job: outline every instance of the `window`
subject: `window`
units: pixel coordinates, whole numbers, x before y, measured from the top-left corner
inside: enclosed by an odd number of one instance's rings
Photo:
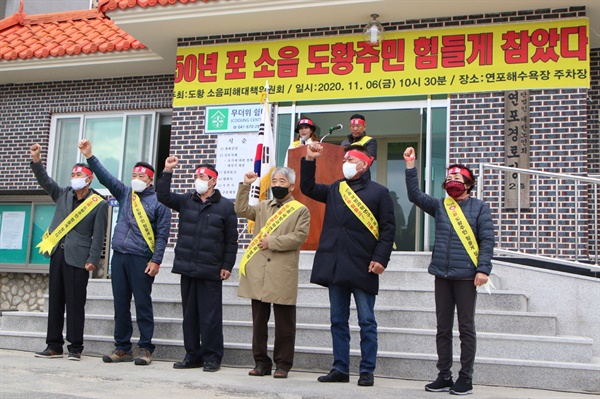
[[[105,168],[118,179],[127,181],[135,163],[139,160],[154,164],[154,146],[156,138],[156,130],[155,126],[160,115],[154,111],[144,113],[106,114],[64,115],[55,115],[52,122],[51,133],[51,146],[49,150],[48,169],[59,185],[66,186],[70,184],[71,167],[78,162],[85,162],[77,147],[78,141],[85,138],[91,141],[93,148],[93,153],[102,163]],[[100,183],[95,179],[91,186],[96,189],[102,189]]]
[[[41,255],[36,245],[42,240],[42,236],[49,226],[53,216],[55,208],[54,203],[49,203],[44,200],[34,199],[29,202],[0,203],[0,257],[2,261],[0,265],[0,272],[48,272],[49,259]],[[29,198],[20,198],[26,202]]]

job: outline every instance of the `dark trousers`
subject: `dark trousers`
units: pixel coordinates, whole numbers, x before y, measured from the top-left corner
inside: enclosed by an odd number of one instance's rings
[[[186,358],[192,362],[212,362],[221,363],[224,352],[224,347],[222,315],[222,280],[209,280],[193,278],[181,275],[181,293],[183,313],[183,329],[184,345],[186,352]]]
[[[461,349],[460,360],[461,364],[460,377],[471,379],[473,374],[473,368],[476,350],[476,335],[474,318],[475,314],[477,292],[473,280],[454,280],[435,277],[435,294],[437,325],[436,343],[438,358],[437,366],[440,376],[447,378],[451,376],[451,369],[453,358],[452,334],[454,318],[454,310],[456,306],[459,328],[459,336],[461,343]]]
[[[59,247],[52,256],[49,269],[49,289],[48,312],[48,321],[46,342],[48,347],[57,352],[62,353],[64,344],[63,333],[65,308],[66,308],[67,320],[66,338],[69,343],[67,351],[81,353],[83,349],[83,345],[86,297],[89,274],[85,269],[71,266],[66,263],[63,249]]]
[[[133,333],[133,328],[130,310],[132,295],[135,299],[136,318],[140,336],[138,346],[153,353],[155,346],[152,342],[154,327],[153,309],[151,295],[154,278],[144,272],[149,259],[140,256],[120,253],[115,251],[111,263],[111,278],[114,301],[115,322],[114,335],[116,349],[128,352],[132,350],[131,337]]]
[[[268,322],[270,318],[271,308],[271,304],[257,300],[252,300],[253,335],[252,344],[252,349],[255,365],[271,369],[274,361],[277,368],[289,371],[293,365],[296,330],[296,305],[285,305],[273,304],[273,308],[275,319],[275,335],[273,355],[273,360],[269,357],[267,352],[268,330]]]

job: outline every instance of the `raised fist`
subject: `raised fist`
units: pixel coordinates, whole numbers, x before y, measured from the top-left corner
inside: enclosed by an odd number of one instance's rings
[[[30,149],[30,153],[33,161],[35,162],[39,162],[41,158],[41,147],[38,143],[31,145]]]
[[[169,156],[165,161],[165,170],[168,172],[172,172],[173,168],[175,168],[178,164],[178,158],[173,156]]]
[[[81,153],[83,154],[86,159],[91,157],[92,155],[92,146],[89,140],[87,139],[82,139],[78,144],[78,148],[79,148]]]
[[[406,162],[414,161],[416,158],[416,156],[415,151],[413,147],[409,147],[407,148],[406,148],[403,155]]]
[[[258,178],[258,174],[252,171],[253,172],[248,172],[244,174],[244,184],[250,185],[251,184]]]
[[[313,143],[306,146],[306,159],[309,160],[313,160],[317,158],[322,155],[323,148],[321,144],[317,143]]]

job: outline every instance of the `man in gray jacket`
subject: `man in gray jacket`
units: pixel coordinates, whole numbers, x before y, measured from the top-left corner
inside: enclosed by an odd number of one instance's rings
[[[50,225],[42,241],[38,246],[42,254],[51,258],[49,270],[49,290],[48,323],[46,340],[47,348],[43,351],[34,353],[36,357],[47,358],[63,358],[63,333],[65,306],[67,315],[67,335],[69,360],[79,360],[83,349],[83,339],[85,315],[85,306],[89,273],[98,267],[106,233],[108,213],[108,204],[99,194],[89,187],[94,175],[87,164],[77,164],[73,167],[71,175],[71,187],[62,188],[49,176],[41,162],[41,147],[38,143],[30,146],[32,161],[30,165],[38,182],[56,204],[56,209]]]

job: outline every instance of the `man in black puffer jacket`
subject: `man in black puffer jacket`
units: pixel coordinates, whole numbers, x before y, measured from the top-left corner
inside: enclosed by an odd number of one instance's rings
[[[179,213],[178,235],[173,268],[173,273],[181,274],[181,292],[183,312],[183,331],[186,356],[184,360],[174,364],[173,368],[180,369],[204,367],[204,371],[214,372],[219,370],[223,354],[222,302],[222,281],[229,278],[236,259],[238,234],[237,229],[237,218],[232,201],[222,197],[219,190],[215,189],[218,173],[212,164],[200,164],[194,172],[194,191],[183,194],[177,194],[170,191],[173,169],[178,163],[177,157],[168,157],[165,162],[165,169],[157,184],[157,197],[160,202]]]

